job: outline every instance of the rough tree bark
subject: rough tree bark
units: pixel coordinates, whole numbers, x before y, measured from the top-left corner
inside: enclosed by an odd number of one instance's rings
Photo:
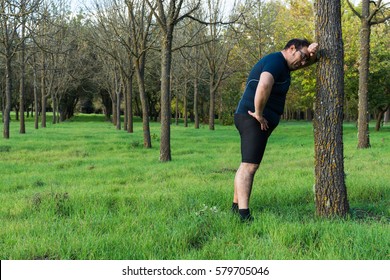
[[[340,0],[317,0],[316,5],[316,34],[319,45],[321,49],[320,52],[321,57],[317,67],[317,85],[316,108],[314,123],[315,153],[315,195],[316,211],[317,215],[326,217],[339,216],[346,216],[349,210],[349,204],[347,198],[347,192],[345,182],[343,148],[343,129],[342,131],[344,91],[343,48],[341,25],[341,5]]]

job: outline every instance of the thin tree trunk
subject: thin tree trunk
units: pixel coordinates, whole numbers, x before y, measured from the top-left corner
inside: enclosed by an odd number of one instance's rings
[[[22,18],[21,37],[22,35],[21,41],[22,39],[21,50],[21,67],[20,94],[19,99],[20,115],[20,131],[21,135],[26,133],[25,124],[25,77],[26,73],[25,68],[25,40],[24,42],[25,36],[25,19],[26,15],[24,15],[25,11],[25,3],[23,0],[21,3],[21,8],[23,13]]]
[[[128,131],[128,98],[127,89],[128,89],[125,81],[123,79],[123,89],[124,107],[124,130]]]
[[[34,118],[34,128],[37,129],[39,128],[39,110],[38,99],[38,95],[37,76],[37,72],[35,64],[35,54],[34,56],[33,75],[33,85],[34,103],[34,109],[35,113]]]
[[[369,133],[369,123],[368,100],[368,83],[369,65],[370,43],[370,25],[368,20],[369,12],[369,1],[365,0],[367,1],[362,1],[362,11],[360,41],[360,54],[359,77],[359,84],[358,125],[358,148],[370,148]]]
[[[46,59],[44,51],[42,49],[42,68],[41,73],[42,71],[41,78],[41,126],[42,128],[46,128],[46,108],[47,104],[46,89]]]
[[[121,79],[117,72],[120,70],[116,69],[115,70],[114,78],[114,82],[116,101],[115,105],[116,107],[116,128],[117,130],[121,130],[121,110],[120,106],[121,102]]]
[[[133,133],[133,119],[132,100],[132,90],[133,78],[132,76],[127,79],[127,88],[126,92],[127,98],[126,97],[127,116],[127,132],[132,133]]]
[[[53,91],[51,95],[52,103],[52,124],[56,124],[57,122],[57,100],[56,95]]]
[[[112,123],[115,127],[117,124],[117,102],[116,104],[117,100],[117,97],[115,92],[111,94],[112,102],[111,101],[112,109]]]
[[[210,94],[210,98],[209,117],[209,129],[211,130],[215,130],[215,93],[214,86],[215,88],[214,81],[214,72],[212,72],[210,76],[209,86]]]
[[[179,122],[179,100],[178,91],[176,91],[175,106],[175,125],[178,126]]]
[[[179,90],[176,90],[175,99],[175,125],[178,126],[179,124],[180,113],[179,110]],[[171,96],[173,95],[173,72],[171,68],[170,75],[170,80]]]
[[[389,107],[388,107],[384,109],[382,109],[380,110],[377,117],[376,121],[376,125],[375,130],[377,131],[381,130],[380,129],[382,121],[385,122],[385,117],[384,119],[385,114],[388,110]]]
[[[384,123],[387,124],[389,122],[390,118],[390,107],[386,112],[384,116]]]
[[[22,60],[21,71],[20,90],[19,100],[20,114],[20,134],[24,134],[26,133],[25,124],[25,73],[24,54],[24,50],[22,50]]]
[[[199,120],[198,103],[198,76],[197,78],[198,73],[197,72],[198,66],[196,63],[196,67],[195,76],[196,76],[194,80],[194,103],[193,107],[194,113],[194,120],[195,118],[194,125],[195,129],[199,129]]]
[[[140,60],[135,59],[134,63],[135,65],[138,85],[140,96],[142,111],[143,133],[144,143],[144,147],[147,148],[152,148],[150,130],[149,117],[149,113],[147,100],[145,87],[144,74],[144,66],[143,61],[138,61]],[[143,59],[142,57],[141,60]]]
[[[186,77],[184,80],[184,85],[183,102],[183,111],[184,117],[183,115],[184,121],[184,127],[188,127],[188,122],[187,101],[187,84],[188,82]]]
[[[116,128],[117,130],[121,130],[121,111],[120,107],[121,101],[121,95],[120,88],[121,87],[117,88],[116,93],[117,98],[116,99],[116,107],[117,117]]]
[[[344,173],[343,138],[343,133],[342,126],[343,122],[344,78],[343,60],[344,60],[341,26],[341,5],[340,0],[317,0],[316,31],[318,41],[322,55],[317,68],[317,91],[315,116],[314,120],[315,154],[315,195],[316,211],[317,215],[326,217],[339,216],[346,216],[349,210]]]
[[[170,131],[171,116],[170,103],[170,76],[172,48],[172,41],[173,37],[172,32],[168,31],[168,33],[163,35],[162,42],[162,47],[161,54],[162,52],[161,75],[162,79],[161,80],[161,128],[160,151],[160,161],[164,162],[171,161]]]
[[[10,138],[10,114],[11,110],[12,88],[12,73],[11,64],[11,60],[7,55],[6,60],[6,84],[5,93],[6,101],[5,99],[4,118],[3,116],[4,123],[3,132],[3,136],[6,140]]]

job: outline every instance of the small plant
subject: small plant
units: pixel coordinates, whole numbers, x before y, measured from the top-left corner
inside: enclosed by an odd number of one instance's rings
[[[55,204],[55,211],[56,215],[62,217],[66,217],[70,216],[71,212],[71,206],[69,202],[69,197],[68,193],[64,192],[66,193],[55,193],[53,196],[53,197]]]
[[[42,187],[46,184],[41,180],[39,179],[33,183],[33,186],[36,187]]]
[[[3,152],[10,152],[11,148],[11,146],[0,146],[0,153]]]
[[[140,142],[137,140],[135,140],[131,142],[130,145],[132,148],[138,148],[140,146]]]
[[[40,206],[42,202],[42,195],[40,193],[36,193],[36,195],[35,193],[32,199],[32,206],[34,210],[39,210],[40,208]]]
[[[210,207],[204,204],[203,203],[203,208],[200,210],[196,212],[195,213],[196,216],[200,216],[208,214],[215,214],[219,212],[219,211],[216,206],[214,206]]]
[[[152,140],[157,141],[161,140],[160,139],[159,136],[155,133],[154,132],[151,136]]]

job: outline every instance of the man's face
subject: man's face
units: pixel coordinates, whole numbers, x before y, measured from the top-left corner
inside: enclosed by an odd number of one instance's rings
[[[302,47],[301,49],[297,50],[294,45],[290,49],[290,58],[288,63],[290,68],[292,71],[296,70],[300,67],[306,64],[310,57],[310,55],[307,47]]]

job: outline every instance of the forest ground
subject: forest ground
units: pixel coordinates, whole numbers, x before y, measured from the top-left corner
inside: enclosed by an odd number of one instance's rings
[[[337,260],[390,260],[390,126],[385,126],[379,133],[371,129],[370,140],[372,148],[364,150],[357,150],[357,129],[355,123],[344,124],[344,147],[346,182],[351,212],[346,219],[324,219],[315,216],[314,193],[314,152],[313,125],[308,122],[282,122],[272,135],[262,164],[256,176],[251,201],[251,206],[255,221],[249,225],[243,224],[230,212],[235,172],[240,162],[239,137],[234,126],[216,126],[216,131],[210,131],[206,125],[198,128],[171,125],[172,162],[159,163],[159,146],[160,124],[151,122],[152,149],[143,149],[142,123],[138,120],[134,125],[134,134],[118,130],[99,115],[80,115],[70,121],[34,130],[32,120],[28,121],[26,135],[19,134],[17,121],[11,122],[11,139],[0,139],[0,255],[1,259],[80,259],[209,260],[265,259],[274,260],[328,259]]]

